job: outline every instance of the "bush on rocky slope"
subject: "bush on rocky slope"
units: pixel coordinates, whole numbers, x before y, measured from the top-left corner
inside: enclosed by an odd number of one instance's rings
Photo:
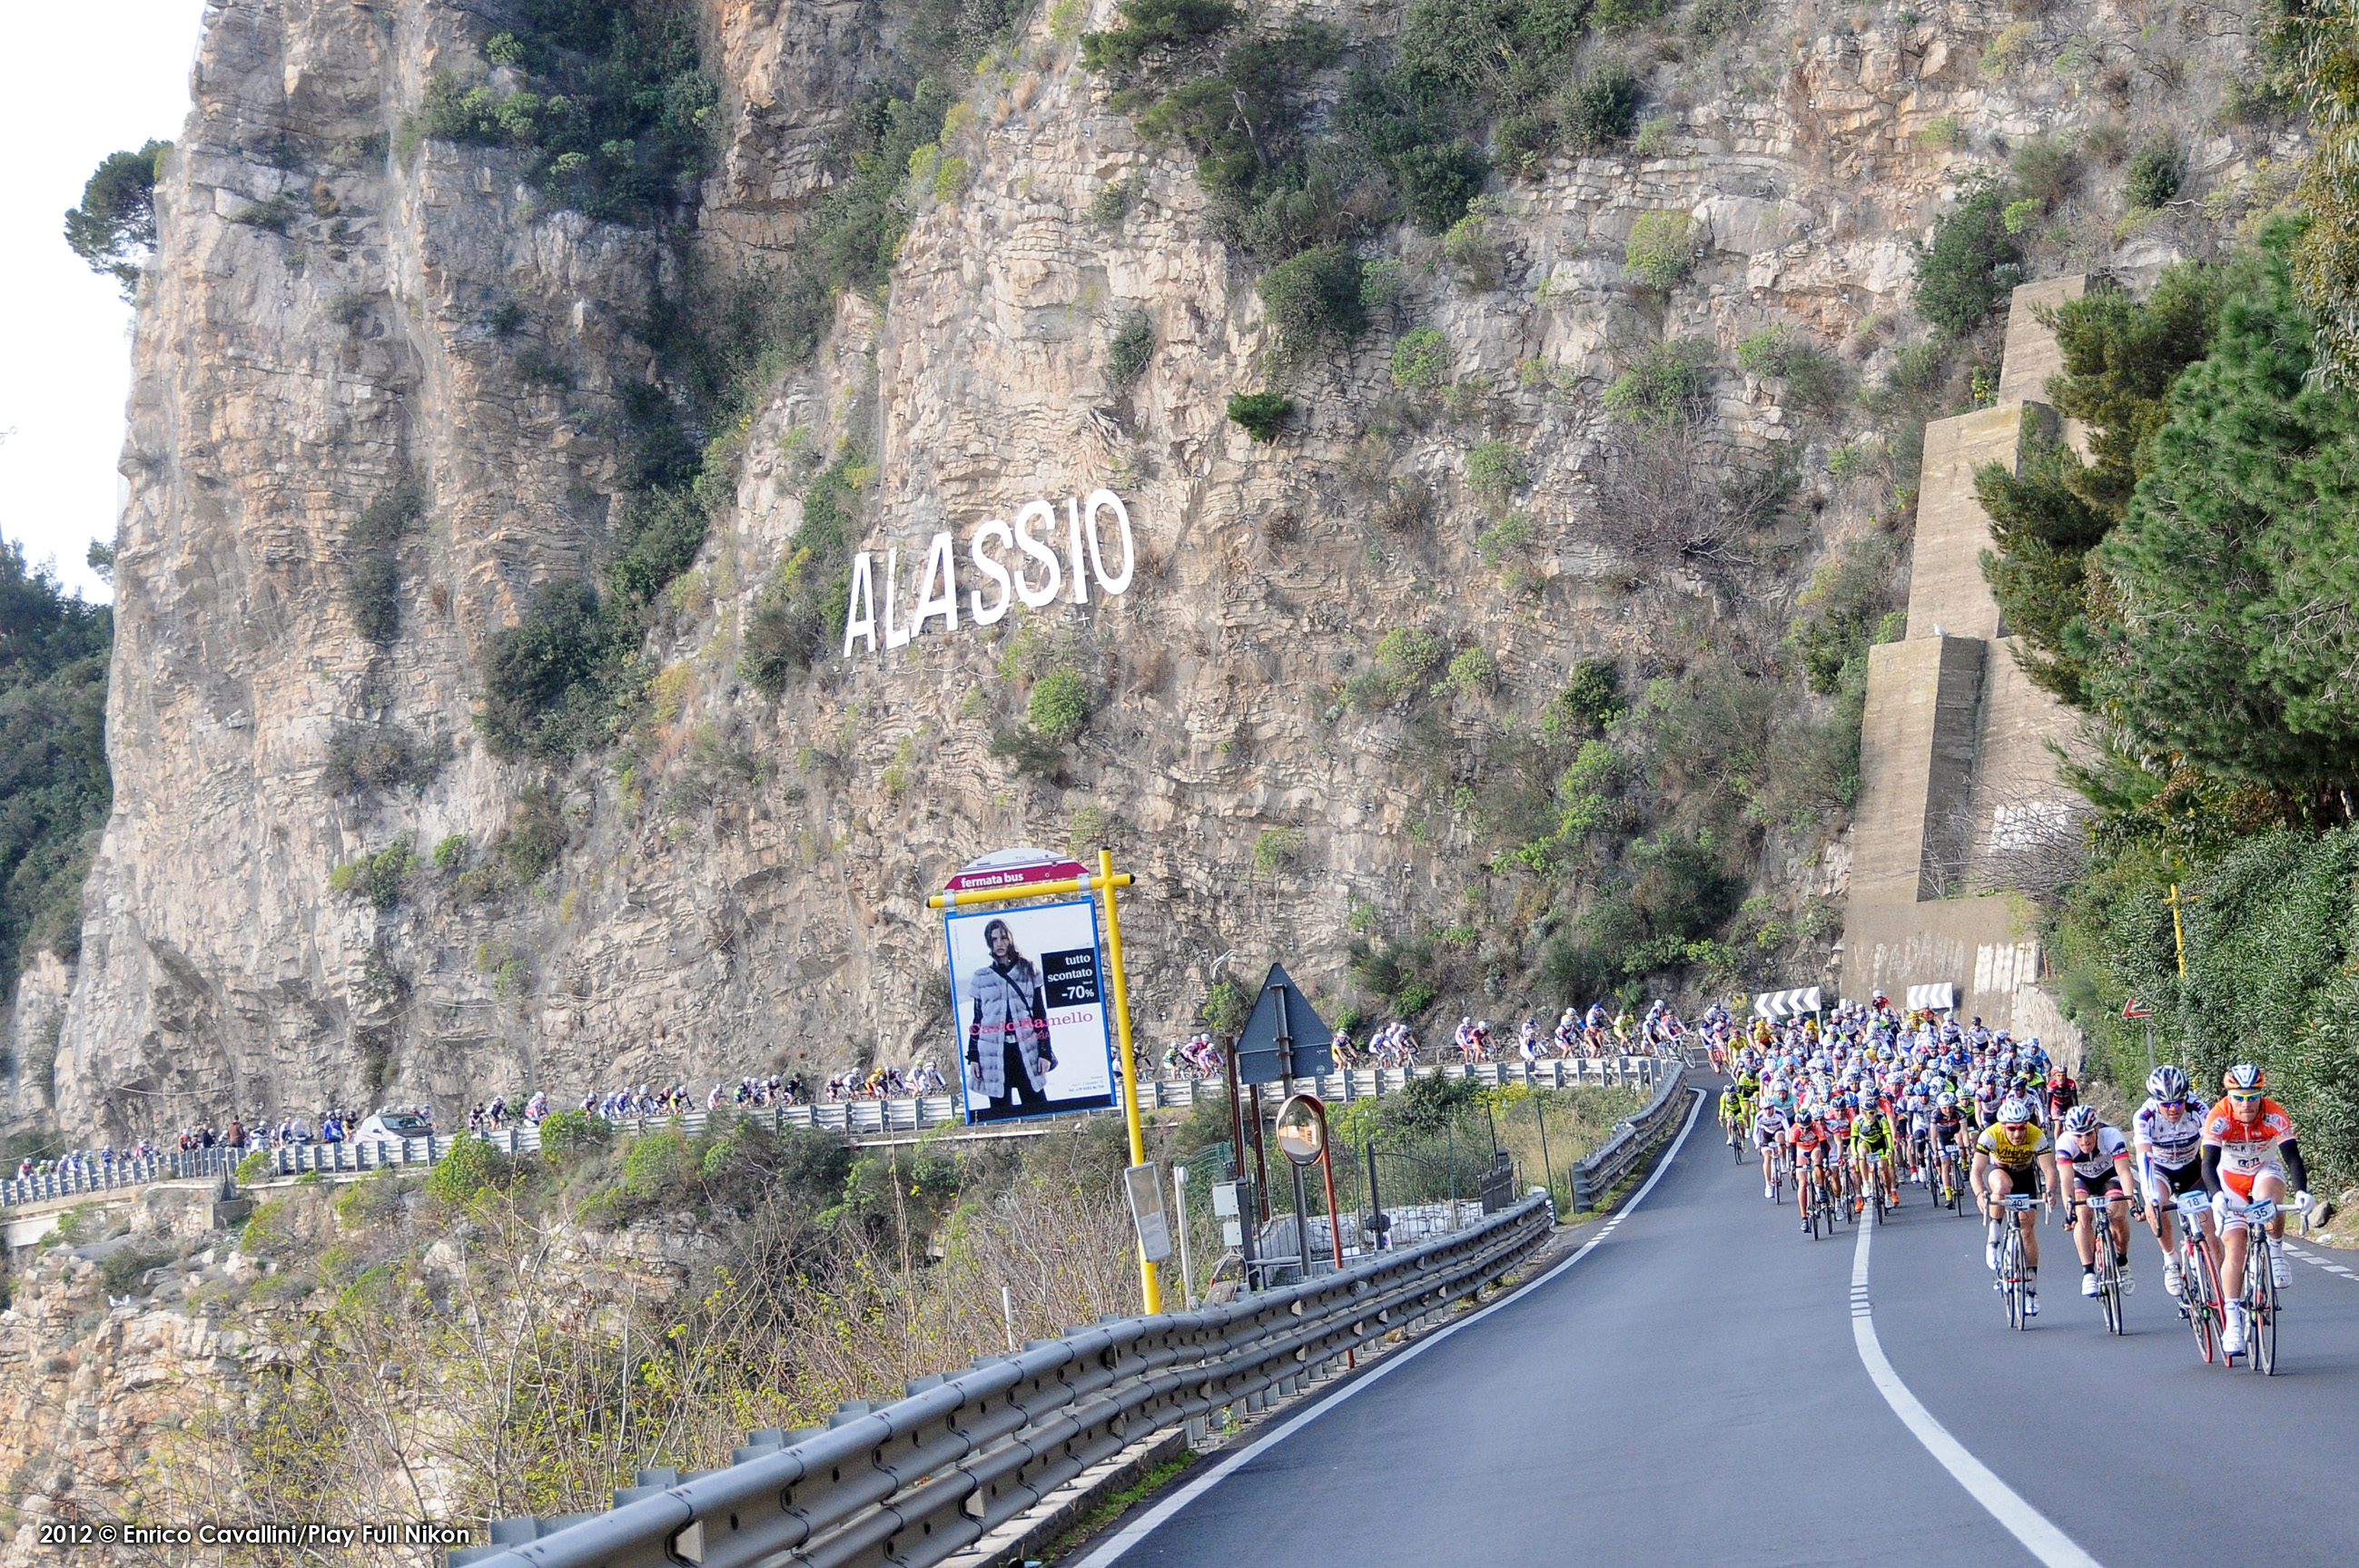
[[[65,594],[51,572],[27,567],[21,543],[0,540],[0,995],[9,995],[32,952],[45,946],[70,959],[80,947],[82,884],[111,802],[112,786],[104,751],[104,707],[113,626],[111,609]]]
[[[694,8],[677,0],[524,0],[499,14],[510,25],[490,36],[482,47],[488,61],[521,71],[526,85],[508,93],[439,72],[430,80],[419,110],[403,126],[404,149],[429,138],[511,147],[518,152],[524,173],[551,203],[575,206],[597,220],[646,224],[692,199],[712,156],[718,92],[700,66]]]

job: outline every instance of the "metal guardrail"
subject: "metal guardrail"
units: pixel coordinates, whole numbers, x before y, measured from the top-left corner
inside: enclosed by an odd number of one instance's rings
[[[31,1175],[22,1179],[0,1179],[0,1209],[31,1203],[144,1187],[164,1181],[217,1177],[235,1165],[225,1148],[184,1151],[173,1150],[143,1157],[126,1157],[109,1161],[86,1161],[83,1169]]]
[[[217,1176],[234,1170],[248,1150],[231,1160],[229,1149],[166,1152],[139,1160],[120,1160],[85,1171],[0,1180],[0,1209],[58,1199],[132,1190],[160,1181]],[[835,1131],[855,1138],[920,1132],[962,1121],[957,1096],[943,1095],[766,1107],[732,1115],[770,1116],[775,1130],[798,1127]],[[1416,1068],[1415,1076],[1441,1075],[1498,1086],[1526,1083],[1546,1087],[1654,1085],[1677,1058],[1544,1059],[1536,1063],[1453,1063]],[[309,1143],[271,1150],[273,1175],[369,1171],[387,1166],[439,1162],[462,1133],[391,1142]],[[1403,1070],[1374,1069],[1326,1074],[1315,1080],[1316,1093],[1332,1103],[1404,1091],[1412,1074]],[[1142,1083],[1142,1109],[1186,1108],[1204,1099],[1226,1099],[1223,1079],[1153,1079]],[[676,1127],[696,1137],[705,1131],[711,1113],[696,1110],[678,1116],[621,1119],[612,1125],[628,1136]],[[513,1154],[540,1149],[538,1127],[519,1122],[488,1137],[495,1147]]]
[[[1620,1181],[1687,1108],[1684,1065],[1676,1065],[1670,1073],[1659,1080],[1650,1103],[1635,1116],[1620,1123],[1607,1142],[1572,1168],[1572,1208],[1577,1212],[1588,1209]]]
[[[1545,1197],[1533,1196],[1467,1230],[1298,1284],[1192,1312],[1115,1319],[976,1361],[967,1372],[911,1381],[904,1399],[880,1407],[844,1405],[823,1429],[755,1432],[727,1468],[701,1472],[640,1472],[639,1485],[614,1492],[613,1511],[556,1519],[510,1519],[490,1526],[491,1545],[451,1551],[448,1563],[495,1568],[745,1568],[748,1564],[925,1568],[962,1550],[1086,1469],[1149,1434],[1298,1380],[1390,1332],[1425,1319],[1506,1274],[1546,1238],[1554,1219]]]

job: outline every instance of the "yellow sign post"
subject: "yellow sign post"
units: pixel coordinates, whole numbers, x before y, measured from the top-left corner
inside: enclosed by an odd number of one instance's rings
[[[2172,914],[2177,952],[2178,973],[2183,980],[2186,975],[2186,948],[2181,913],[2184,905],[2197,900],[2193,895],[2182,895],[2179,884],[2174,882],[2165,901]]]
[[[1132,1165],[1146,1163],[1138,1100],[1137,1081],[1114,888],[1134,885],[1132,875],[1114,871],[1111,853],[1101,849],[1098,875],[929,895],[929,909],[945,909],[1082,892],[1102,894],[1114,1014],[1119,1048],[1123,1099]],[[1151,1314],[1162,1312],[1158,1266],[1147,1258],[1142,1246],[1139,1256],[1145,1312]]]

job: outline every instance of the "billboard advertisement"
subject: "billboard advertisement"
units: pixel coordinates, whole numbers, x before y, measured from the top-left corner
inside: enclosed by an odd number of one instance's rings
[[[1096,904],[1084,898],[1042,905],[950,914],[945,920],[963,1104],[969,1124],[1110,1107],[1115,1104],[1114,1061],[1100,960]]]

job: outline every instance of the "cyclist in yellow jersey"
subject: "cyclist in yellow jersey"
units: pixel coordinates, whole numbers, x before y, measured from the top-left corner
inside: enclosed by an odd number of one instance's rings
[[[2010,1096],[2000,1105],[1995,1121],[1982,1133],[1975,1149],[1972,1177],[1989,1220],[1985,1254],[1986,1266],[1995,1272],[1999,1267],[1998,1244],[2006,1212],[2000,1201],[2009,1195],[2041,1196],[2050,1207],[2056,1201],[2058,1183],[2053,1148],[2049,1133],[2033,1119],[2030,1105],[2018,1096]],[[2027,1209],[2019,1215],[2028,1281],[2027,1312],[2036,1315],[2038,1246],[2033,1213]]]
[[[1872,1192],[1870,1182],[1879,1183],[1886,1196],[1886,1208],[1897,1209],[1901,1206],[1897,1176],[1892,1163],[1895,1143],[1894,1127],[1879,1099],[1871,1098],[1854,1121],[1850,1141],[1851,1152],[1864,1194]]]

